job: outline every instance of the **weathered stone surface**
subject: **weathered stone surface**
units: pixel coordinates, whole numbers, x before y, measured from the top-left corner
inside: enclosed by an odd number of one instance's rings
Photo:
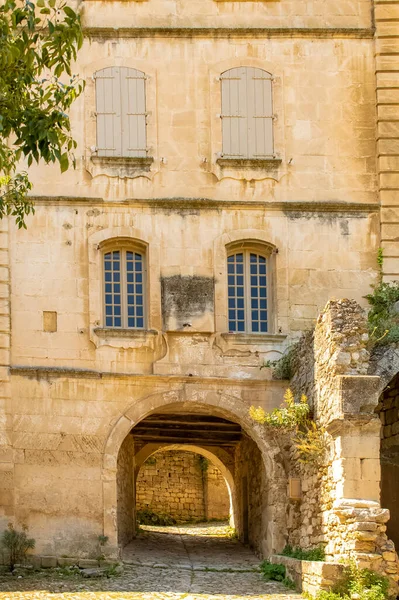
[[[93,568],[98,567],[98,560],[90,559],[80,559],[78,565],[80,568],[84,569],[89,568]]]
[[[98,578],[103,577],[106,572],[106,570],[101,568],[83,568],[81,572],[82,572],[83,577],[88,578]]]
[[[57,566],[57,557],[53,556],[42,556],[41,559],[41,567],[44,568],[53,568]]]

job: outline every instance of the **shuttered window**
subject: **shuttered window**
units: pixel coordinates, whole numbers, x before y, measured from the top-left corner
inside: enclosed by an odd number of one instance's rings
[[[105,327],[145,329],[145,253],[130,249],[118,249],[105,252],[103,256],[104,274],[104,319]]]
[[[97,138],[97,156],[122,157],[146,157],[146,109],[145,86],[145,74],[139,70],[123,67],[109,67],[95,72],[96,92]]]
[[[269,331],[268,324],[268,314],[269,310],[267,278],[268,274],[268,262],[266,257],[254,251],[246,250],[229,255],[227,259],[228,297],[228,315],[229,331],[236,333],[265,333]]]
[[[221,75],[222,119],[223,157],[228,158],[259,159],[272,157],[274,152],[273,145],[272,81],[271,74],[261,69],[250,67],[240,67],[228,70]]]

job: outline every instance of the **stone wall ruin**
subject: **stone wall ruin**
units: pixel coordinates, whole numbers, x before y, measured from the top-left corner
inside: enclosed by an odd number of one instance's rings
[[[380,505],[380,421],[375,411],[378,402],[379,377],[368,375],[369,359],[367,326],[365,313],[355,301],[351,300],[329,301],[317,321],[314,334],[305,336],[299,341],[296,358],[300,365],[291,382],[296,393],[308,393],[315,421],[326,430],[327,450],[323,463],[316,469],[310,465],[301,465],[290,456],[290,473],[302,479],[302,499],[289,501],[288,543],[305,547],[325,545],[327,560],[332,561],[354,558],[361,567],[371,568],[389,577],[393,588],[397,588],[399,566],[394,544],[387,536],[387,525],[390,515],[388,510]],[[306,373],[306,363],[297,357],[313,355],[315,360]],[[391,396],[390,405],[395,402],[396,392]],[[384,414],[391,414],[388,407]]]

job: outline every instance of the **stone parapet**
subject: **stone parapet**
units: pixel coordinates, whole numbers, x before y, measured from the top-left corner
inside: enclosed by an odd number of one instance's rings
[[[294,581],[299,591],[315,596],[321,590],[327,590],[342,576],[344,565],[339,563],[320,561],[308,561],[300,560],[290,557],[279,555],[272,555],[270,561],[274,564],[283,564],[286,568],[286,575]]]

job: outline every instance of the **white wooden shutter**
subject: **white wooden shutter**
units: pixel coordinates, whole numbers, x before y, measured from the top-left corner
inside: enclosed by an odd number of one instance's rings
[[[145,157],[147,153],[146,150],[146,107],[145,84],[145,74],[135,69],[127,68],[121,68],[122,129],[122,152],[123,156],[132,157]]]
[[[97,135],[97,154],[100,156],[121,156],[122,147],[121,140],[121,112],[120,89],[120,69],[117,67],[111,67],[95,72],[96,92]]]
[[[97,141],[97,154],[101,156],[146,157],[146,121],[145,98],[145,74],[140,71],[124,67],[109,67],[96,72],[95,76],[96,84]]]
[[[222,107],[222,122],[223,156],[234,158],[266,158],[273,156],[273,127],[272,104],[272,93],[271,74],[261,69],[250,67],[240,67],[226,71],[221,75]]]

